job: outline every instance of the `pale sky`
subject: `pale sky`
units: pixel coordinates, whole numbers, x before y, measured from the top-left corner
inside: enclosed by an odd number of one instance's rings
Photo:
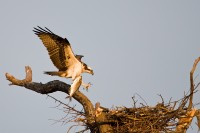
[[[80,1],[59,0],[61,1],[36,0],[32,1],[22,0],[13,1],[7,0],[0,0],[0,42],[2,47],[0,50],[0,109],[0,133],[10,133],[14,132],[19,133],[65,133],[70,125],[62,125],[62,123],[54,123],[51,119],[58,120],[66,115],[62,111],[54,108],[57,104],[51,98],[17,86],[8,86],[9,82],[5,78],[4,74],[8,72],[19,78],[25,78],[24,66],[29,65],[33,71],[33,81],[45,83],[52,80],[58,79],[70,84],[72,81],[61,78],[44,75],[42,71],[48,71],[57,70],[53,65],[48,55],[47,51],[38,38],[32,31],[35,26],[47,27],[55,33],[66,38],[70,41],[74,53],[84,55],[83,61],[94,69],[95,76],[84,74],[82,79],[86,82],[90,82],[94,85],[87,92],[80,88],[83,93],[88,96],[93,103],[100,102],[102,106],[109,108],[116,106],[121,106],[132,107],[133,103],[131,97],[137,93],[146,101],[149,106],[153,106],[162,101],[158,95],[162,95],[166,102],[172,97],[172,100],[177,100],[183,97],[183,94],[189,90],[189,73],[196,58],[200,56],[200,1],[196,0],[167,0],[163,1],[155,0],[109,0],[94,1],[90,0]],[[66,94],[57,92],[51,95],[67,103]],[[195,118],[189,133],[198,132],[195,125],[196,119]],[[200,102],[200,92],[195,94],[195,103]],[[71,105],[78,104],[73,99]],[[195,74],[199,75],[199,69]],[[138,96],[139,102],[143,102]],[[198,76],[196,82],[200,81]],[[79,131],[75,129],[72,131]]]

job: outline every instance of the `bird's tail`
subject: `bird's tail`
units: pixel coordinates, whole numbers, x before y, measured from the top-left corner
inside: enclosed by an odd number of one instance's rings
[[[54,71],[45,71],[44,74],[47,74],[53,76],[61,76],[62,74],[62,72]]]

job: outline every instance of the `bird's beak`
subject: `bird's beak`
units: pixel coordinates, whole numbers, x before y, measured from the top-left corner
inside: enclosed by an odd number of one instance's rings
[[[92,69],[93,68],[88,67],[85,69],[84,70],[85,73],[90,73],[88,74],[94,75],[94,73]]]

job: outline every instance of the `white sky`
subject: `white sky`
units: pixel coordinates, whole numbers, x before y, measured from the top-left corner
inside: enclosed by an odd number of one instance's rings
[[[17,86],[8,86],[8,82],[5,78],[4,74],[8,72],[19,78],[24,78],[24,65],[31,65],[33,72],[33,81],[45,83],[52,80],[57,79],[70,83],[70,80],[44,75],[42,71],[56,70],[49,58],[46,50],[39,39],[32,31],[33,27],[38,25],[42,27],[46,26],[55,33],[69,40],[75,53],[84,55],[84,62],[94,69],[95,76],[84,74],[83,80],[93,84],[88,93],[80,88],[83,93],[87,95],[93,103],[100,102],[102,106],[110,108],[113,106],[132,106],[132,96],[137,93],[151,106],[155,105],[161,100],[157,94],[162,95],[166,102],[172,97],[172,100],[177,100],[183,96],[184,91],[188,91],[189,87],[189,73],[194,61],[200,54],[200,1],[196,0],[178,0],[174,1],[144,0],[136,1],[126,0],[94,1],[90,0],[84,1],[75,1],[63,0],[59,1],[37,0],[32,1],[20,0],[14,1],[0,0],[0,41],[1,45],[0,54],[0,132],[3,133],[43,133],[66,133],[67,129],[70,125],[52,124],[55,122],[48,119],[61,119],[65,114],[61,111],[54,108],[57,104],[51,99],[44,96]],[[63,100],[66,96],[65,94],[58,92],[52,95],[59,99]],[[194,102],[198,104],[200,93],[196,93]],[[198,132],[194,123],[189,132]],[[138,96],[139,102],[143,102]],[[72,105],[77,104],[73,100]],[[199,76],[196,81],[200,81]],[[198,70],[195,74],[197,76]]]

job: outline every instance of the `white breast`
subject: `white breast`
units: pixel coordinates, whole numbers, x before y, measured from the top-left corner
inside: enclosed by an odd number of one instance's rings
[[[71,68],[71,72],[72,80],[73,80],[77,77],[81,75],[82,71],[82,65],[79,61],[78,63],[74,64],[72,70]]]

